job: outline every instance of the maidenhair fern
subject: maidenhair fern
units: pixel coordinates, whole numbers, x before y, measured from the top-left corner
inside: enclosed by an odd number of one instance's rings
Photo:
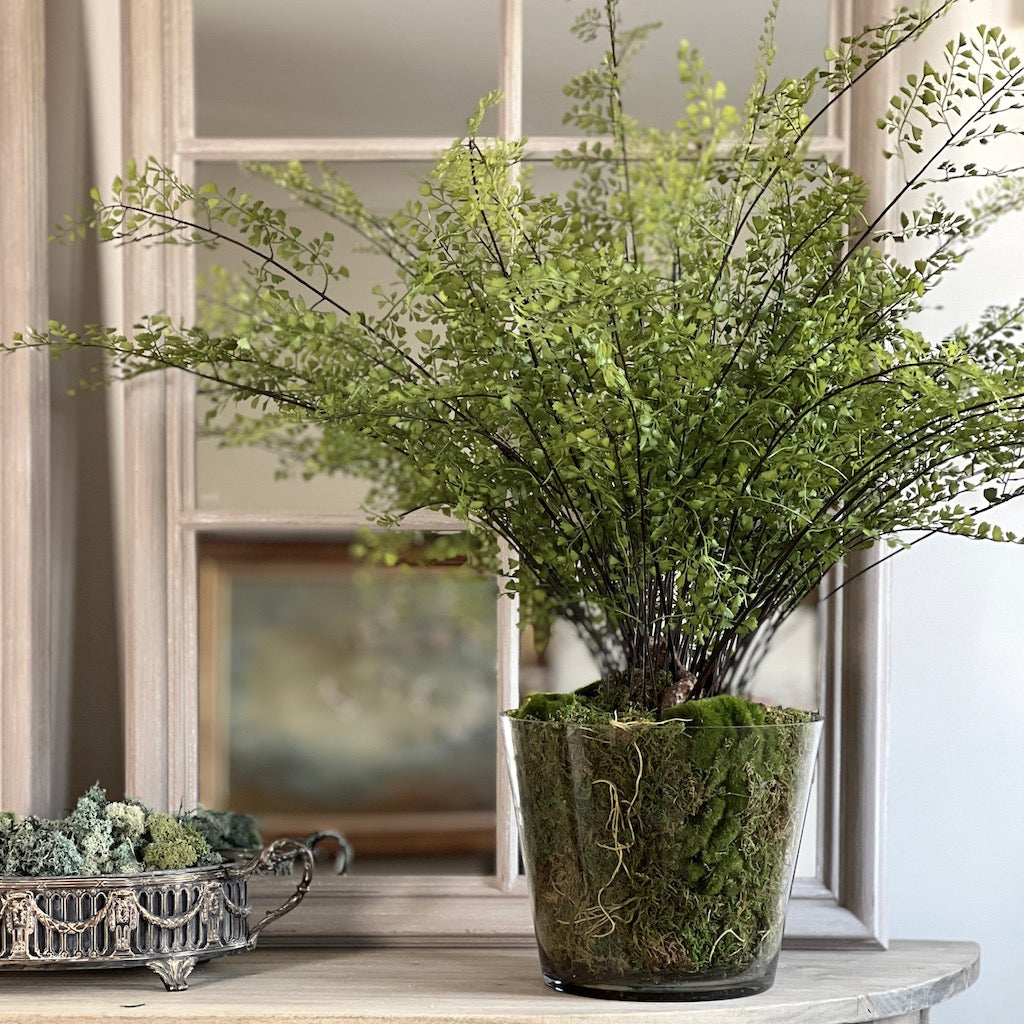
[[[1024,459],[1024,366],[1015,342],[1024,314],[1020,296],[942,337],[925,337],[909,326],[927,296],[993,222],[1024,203],[1024,178],[1002,166],[1001,141],[1020,133],[1002,113],[1024,102],[1024,69],[999,29],[984,26],[950,41],[941,60],[909,75],[879,120],[879,143],[898,166],[893,194],[873,197],[858,175],[811,149],[812,132],[832,106],[939,20],[958,0],[919,5],[844,40],[805,76],[770,84],[774,6],[766,22],[753,92],[736,108],[692,46],[680,47],[680,119],[671,131],[646,127],[623,110],[620,86],[648,31],[619,26],[628,0],[610,0],[577,19],[577,35],[608,39],[604,60],[569,83],[567,122],[584,140],[556,161],[565,183],[556,194],[535,189],[521,143],[480,137],[489,96],[422,182],[421,193],[388,218],[371,212],[334,172],[293,164],[250,168],[304,204],[354,230],[394,263],[395,282],[381,289],[378,308],[353,309],[332,234],[300,234],[282,211],[237,190],[192,186],[152,159],[135,165],[65,231],[119,241],[240,247],[247,262],[218,315],[192,327],[155,314],[129,332],[55,325],[21,343],[103,347],[121,377],[177,366],[199,376],[221,411],[241,399],[254,409],[221,429],[229,441],[271,440],[312,474],[344,469],[374,481],[374,504],[386,524],[409,508],[429,506],[463,520],[481,540],[481,559],[494,566],[496,537],[516,552],[513,577],[527,618],[541,625],[557,615],[572,621],[595,655],[615,703],[655,707],[668,684],[702,696],[742,687],[757,636],[772,631],[845,556],[883,540],[897,547],[936,532],[1017,541],[984,521],[984,513],[1021,493]],[[964,182],[978,186],[967,206],[954,206],[949,189]]]

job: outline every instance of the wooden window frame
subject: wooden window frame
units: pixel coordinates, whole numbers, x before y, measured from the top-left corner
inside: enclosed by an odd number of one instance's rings
[[[358,524],[343,517],[231,514],[197,509],[194,480],[194,389],[182,374],[147,376],[114,389],[120,484],[118,493],[125,681],[126,790],[157,806],[193,804],[198,794],[197,539],[204,534],[344,534]],[[796,880],[786,942],[804,946],[883,946],[886,940],[882,895],[886,702],[888,685],[887,576],[884,566],[857,578],[824,608],[824,699],[828,721],[819,768],[819,837],[817,874]],[[449,141],[430,138],[330,139],[198,139],[192,129],[191,0],[120,0],[118,36],[109,43],[122,62],[121,160],[155,154],[187,176],[198,162],[248,159],[407,160],[428,158]],[[533,940],[508,786],[501,784],[498,796],[498,863],[494,877],[355,878],[319,881],[301,909],[277,929],[282,942],[353,944],[518,944]],[[153,308],[181,314],[193,306],[191,270],[184,248],[130,246],[121,251],[121,321],[128,325]],[[522,131],[522,0],[501,0],[501,84],[506,98],[500,111],[500,133],[512,138]],[[887,90],[883,75],[878,75],[877,92],[864,106],[844,105],[814,147],[850,161],[870,182],[882,174],[877,157],[857,145],[873,123],[871,102]],[[508,707],[517,701],[516,607],[512,599],[499,599],[499,702]],[[15,717],[5,713],[2,724],[4,793],[11,792],[9,752],[25,716],[37,726],[48,719],[26,694],[14,694]],[[17,412],[5,402],[0,411],[3,436],[45,445],[46,416],[17,423]],[[37,554],[15,574],[25,585],[42,586],[47,576],[44,540],[36,533],[26,541]],[[830,30],[835,36],[850,32],[855,0],[821,0],[830,4]],[[857,0],[857,22],[890,14],[891,0]],[[567,140],[546,137],[531,142],[532,154],[542,158],[560,150]],[[0,665],[6,673],[18,652],[7,628],[0,639]],[[440,517],[424,515],[415,527],[443,528]],[[34,664],[44,664],[43,640],[32,640]],[[3,554],[26,540],[2,535]],[[13,385],[27,395],[28,382]]]
[[[44,353],[26,350],[0,359],[0,495],[4,503],[0,526],[0,808],[47,813],[54,805],[58,761],[53,751],[61,704],[51,646],[50,389],[49,361]],[[0,179],[5,183],[0,192],[0,337],[6,339],[30,324],[45,323],[48,316],[45,31],[44,6],[31,0],[13,0],[0,6],[0,79],[4,98],[0,108]]]

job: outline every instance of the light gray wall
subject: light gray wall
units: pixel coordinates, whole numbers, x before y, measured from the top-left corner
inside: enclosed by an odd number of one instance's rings
[[[933,1024],[979,1024],[1020,1020],[1020,955],[1024,945],[1024,882],[1022,876],[1024,829],[1024,549],[957,538],[933,538],[892,560],[892,689],[889,768],[888,904],[893,937],[972,939],[982,944],[982,976],[974,988],[933,1013]],[[982,289],[1001,287],[1006,295],[1020,292],[1024,280],[1024,217],[1018,216],[992,236],[950,293],[947,314],[954,323],[961,308],[972,307]],[[1003,526],[1024,534],[1024,501],[1019,500],[998,517]]]
[[[894,937],[969,939],[982,943],[982,974],[974,988],[933,1012],[933,1024],[981,1024],[1021,1020],[1020,958],[1024,943],[1024,885],[1021,866],[1024,847],[1024,708],[1024,550],[943,538],[928,543],[894,561],[892,595],[893,619],[893,689],[890,737],[888,858],[890,930]],[[1018,530],[1024,526],[1024,510],[1017,509]]]
[[[888,786],[888,907],[892,937],[969,939],[982,943],[982,976],[972,989],[933,1011],[933,1024],[1008,1024],[1023,1018],[1020,999],[1021,953],[1024,948],[1024,609],[1024,549],[956,538],[933,538],[892,560],[892,689]],[[989,301],[1010,301],[1024,291],[1024,216],[1017,215],[989,235],[942,293],[943,308],[929,312],[926,323],[948,328],[970,319]],[[1017,0],[978,0],[962,5],[961,22],[1002,24],[1019,50],[1024,48],[1024,5]],[[998,516],[1003,526],[1024,533],[1024,498]],[[1017,145],[1012,163],[1024,164],[1024,146]]]

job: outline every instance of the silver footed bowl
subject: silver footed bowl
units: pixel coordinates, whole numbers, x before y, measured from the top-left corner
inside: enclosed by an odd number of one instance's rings
[[[245,860],[180,870],[151,871],[128,875],[28,877],[0,876],[0,970],[100,968],[146,966],[155,971],[169,991],[184,991],[195,964],[218,956],[253,949],[263,928],[299,905],[308,890],[313,876],[313,857],[309,847],[293,839],[279,839]],[[303,873],[288,901],[251,924],[247,888],[250,876],[271,872],[302,859]]]

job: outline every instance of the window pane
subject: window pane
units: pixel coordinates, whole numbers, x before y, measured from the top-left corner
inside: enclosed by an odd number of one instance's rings
[[[767,702],[812,710],[821,710],[820,671],[822,642],[820,614],[816,596],[812,594],[780,627],[767,654],[755,673],[751,686],[751,697]],[[813,877],[817,876],[820,832],[818,823],[819,781],[817,774],[813,780],[796,869],[797,877]]]
[[[196,449],[197,506],[202,509],[249,512],[357,514],[365,496],[367,484],[341,474],[304,480],[296,472],[278,480],[279,460],[271,453],[250,448],[222,447],[215,438],[199,438]],[[278,189],[242,171],[233,164],[203,164],[196,171],[197,182],[214,181],[222,191],[234,185],[288,211],[295,224],[310,234],[330,229],[336,238],[335,253],[349,268],[351,275],[343,284],[346,301],[355,309],[375,310],[378,299],[372,293],[373,286],[394,280],[394,273],[386,258],[365,251],[365,243],[350,232],[320,215],[305,210]],[[388,215],[418,193],[418,180],[427,172],[427,164],[359,162],[333,168],[344,176],[373,211]],[[198,258],[201,283],[213,264],[238,271],[242,260],[227,247],[213,253],[201,252]],[[199,417],[206,409],[200,402]]]
[[[202,552],[201,800],[206,804],[255,813],[268,839],[278,835],[307,835],[320,830],[343,831],[356,849],[356,872],[490,873],[493,869],[496,782],[495,721],[496,582],[452,561],[427,565],[416,550],[401,564],[384,567],[354,556],[348,544],[206,542]]]
[[[626,27],[657,21],[662,25],[648,40],[623,96],[629,112],[645,122],[669,128],[678,115],[679,87],[676,72],[678,42],[685,37],[703,54],[708,69],[726,84],[731,102],[742,105],[752,82],[752,69],[767,3],[760,0],[631,0],[621,6]],[[571,76],[598,61],[605,48],[602,39],[585,47],[568,31],[581,5],[539,0],[524,0],[524,128],[526,135],[565,134],[562,118],[567,103],[561,89]],[[821,61],[827,44],[828,0],[782,0],[777,27],[776,76],[802,74]]]
[[[292,0],[286,4],[276,0],[194,0],[196,111],[197,133],[202,136],[247,137],[421,135],[457,136],[479,98],[497,87],[499,0]]]

